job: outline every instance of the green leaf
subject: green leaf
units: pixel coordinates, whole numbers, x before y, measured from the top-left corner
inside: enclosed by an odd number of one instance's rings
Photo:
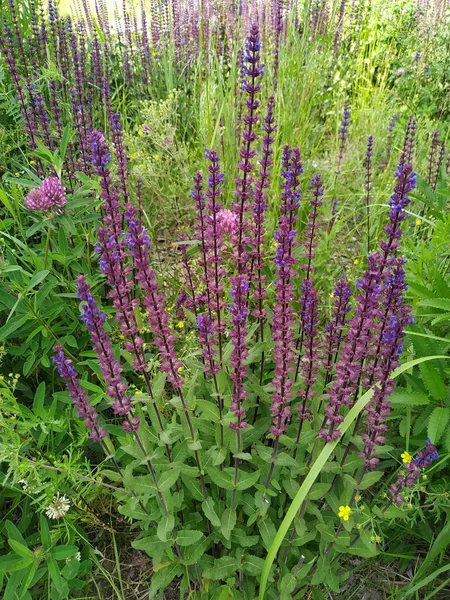
[[[49,556],[47,563],[49,573],[52,580],[57,590],[61,593],[63,589],[64,580],[61,576],[59,567],[55,559],[51,556]]]
[[[158,483],[160,491],[164,492],[170,489],[174,485],[178,478],[180,473],[180,468],[176,467],[163,472],[158,479]]]
[[[409,391],[405,389],[397,388],[395,392],[389,397],[389,401],[394,405],[418,406],[423,405],[427,405],[430,401],[428,396],[424,393],[413,391]]]
[[[33,552],[25,545],[17,541],[12,539],[8,539],[8,542],[13,551],[14,551],[21,557],[33,560]]]
[[[0,342],[6,339],[13,333],[18,329],[27,321],[31,318],[29,314],[24,316],[17,316],[12,318],[4,325],[0,329]]]
[[[50,272],[49,270],[44,270],[35,274],[31,279],[31,280],[26,289],[26,292],[31,291],[33,288],[44,280]]]
[[[200,540],[203,536],[203,533],[201,531],[184,529],[177,532],[176,541],[179,546],[189,546],[194,544]]]
[[[291,525],[307,496],[309,491],[321,472],[324,466],[347,430],[348,430],[371,399],[375,389],[371,389],[361,396],[349,411],[344,420],[339,426],[341,437],[334,442],[327,443],[310,469],[292,502],[283,520],[269,549],[261,576],[259,594],[259,600],[263,600],[271,567],[275,559],[279,549]],[[390,376],[394,379],[415,366],[427,361],[442,359],[447,359],[449,358],[441,355],[428,356],[409,361],[397,368]]]
[[[215,581],[224,580],[234,575],[239,567],[237,560],[233,557],[229,556],[225,556],[215,560],[213,566],[207,568],[203,573],[203,578]]]
[[[373,471],[365,474],[361,482],[358,486],[358,489],[363,490],[367,489],[373,485],[377,482],[383,477],[384,473],[383,471]]]
[[[420,306],[427,306],[444,310],[450,312],[450,299],[446,298],[434,298],[432,299],[422,300],[418,302],[419,307]]]
[[[221,471],[217,468],[213,467],[209,467],[205,469],[207,473],[213,482],[214,483],[221,488],[225,489],[230,490],[234,489],[233,479],[230,473],[225,470]]]
[[[238,481],[236,487],[239,490],[244,490],[254,486],[259,479],[260,475],[260,471],[251,472],[245,472],[241,470],[239,472]]]
[[[433,444],[438,443],[444,432],[450,417],[450,408],[446,407],[435,407],[432,412],[429,419],[428,426],[428,436]]]
[[[230,539],[232,530],[233,530],[236,524],[237,517],[236,510],[230,508],[226,508],[223,513],[221,519],[221,532],[228,541]]]
[[[220,519],[215,511],[215,503],[212,497],[210,495],[206,500],[202,502],[202,507],[205,515],[210,522],[216,527],[220,527],[221,523]]]
[[[40,532],[43,545],[44,549],[47,550],[51,547],[51,538],[50,531],[47,519],[46,518],[42,513],[40,516]]]
[[[447,388],[445,384],[440,375],[439,371],[434,367],[428,364],[421,364],[419,367],[422,379],[428,390],[434,399],[439,401],[444,400],[447,396]]]
[[[164,542],[167,541],[168,536],[172,531],[174,527],[174,515],[169,515],[167,516],[163,516],[160,520],[158,524],[157,531],[157,535],[160,540]]]
[[[33,562],[33,559],[27,558],[22,557],[16,554],[8,554],[6,555],[0,556],[0,572],[10,573],[21,570],[26,567]]]
[[[76,554],[78,550],[77,546],[71,546],[67,545],[65,546],[57,546],[51,550],[51,554],[55,560],[63,560],[67,559]]]
[[[172,563],[167,566],[159,570],[152,575],[151,581],[151,585],[149,595],[149,600],[153,599],[159,591],[164,590],[170,585],[174,578],[182,574],[183,570],[183,566],[177,563]]]
[[[248,573],[253,576],[259,576],[262,570],[264,563],[264,559],[253,555],[245,555],[243,566],[244,571]]]

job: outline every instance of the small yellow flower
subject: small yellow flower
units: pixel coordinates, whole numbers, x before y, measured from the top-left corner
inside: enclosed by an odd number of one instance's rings
[[[135,393],[135,395],[141,395],[143,394],[142,390],[136,390]]]
[[[344,520],[344,521],[348,521],[351,513],[351,509],[348,505],[346,506],[340,506],[339,509],[338,516]]]
[[[130,156],[130,157],[132,160],[136,159],[136,153],[132,153]]]
[[[377,535],[376,537],[375,535],[375,542],[379,544],[380,544],[382,540],[381,541],[381,537]]]
[[[36,163],[36,161],[32,160],[30,160],[30,165],[35,165]]]
[[[185,367],[182,366],[178,367],[177,371],[180,372],[181,372],[185,369],[183,368]]]
[[[334,292],[332,292],[334,291],[330,292],[329,296],[330,298],[334,298]]]
[[[154,158],[156,161],[160,160],[160,156],[159,154],[155,154],[154,157]]]
[[[143,134],[143,133],[142,129],[139,129],[137,133],[138,133],[138,136],[142,136]]]
[[[360,261],[359,259],[354,259],[353,262],[354,265],[359,265]]]
[[[358,502],[362,499],[361,495],[357,494],[355,497],[355,501]]]
[[[407,464],[411,463],[413,457],[406,451],[401,454],[401,457],[404,464]]]
[[[177,324],[177,328],[182,329],[183,329],[185,325],[184,321],[180,320]]]
[[[420,226],[422,224],[422,220],[418,218],[417,218],[415,222],[416,226]]]

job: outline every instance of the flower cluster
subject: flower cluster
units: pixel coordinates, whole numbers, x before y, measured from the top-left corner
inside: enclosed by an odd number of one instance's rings
[[[107,433],[98,423],[98,414],[96,410],[90,403],[87,394],[80,385],[77,373],[70,359],[65,356],[63,346],[57,344],[54,348],[55,354],[52,358],[53,363],[55,364],[59,374],[66,384],[70,396],[80,418],[84,420],[87,428],[90,432],[90,438],[96,442],[106,437]]]
[[[62,214],[62,208],[66,205],[67,201],[64,187],[59,178],[55,176],[52,176],[45,179],[44,180],[39,188],[35,188],[30,191],[24,201],[28,209],[32,210],[36,210],[44,212],[50,211],[56,214]]]
[[[409,462],[405,462],[404,473],[399,475],[395,483],[391,485],[390,490],[393,502],[399,504],[404,501],[404,497],[399,493],[405,488],[410,488],[414,486],[422,470],[430,466],[431,463],[439,459],[439,455],[435,445],[427,438],[425,448],[417,453],[416,457]]]

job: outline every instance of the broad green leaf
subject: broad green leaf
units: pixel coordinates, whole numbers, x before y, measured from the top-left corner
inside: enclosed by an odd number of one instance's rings
[[[12,550],[16,552],[21,557],[33,560],[33,552],[25,545],[15,540],[9,538],[8,542]]]
[[[260,475],[260,470],[251,473],[240,470],[239,472],[237,486],[235,487],[239,490],[244,490],[254,486],[259,479]]]
[[[428,436],[433,444],[438,443],[444,432],[450,417],[450,408],[446,407],[435,407],[432,412],[429,419],[428,426]]]
[[[447,395],[447,387],[442,379],[438,370],[434,366],[427,364],[420,364],[419,367],[422,379],[428,390],[434,399],[439,401],[446,399]]]
[[[233,557],[229,556],[225,556],[214,560],[213,566],[207,568],[203,573],[203,578],[216,581],[223,580],[227,579],[235,574],[239,567],[237,560]]]
[[[51,550],[51,554],[55,560],[65,560],[76,554],[78,550],[77,546],[72,546],[66,545],[68,546],[57,546]]]
[[[362,490],[368,489],[370,487],[380,480],[383,477],[384,473],[383,471],[373,471],[365,474],[361,482],[358,486],[359,489]]]
[[[180,468],[175,467],[163,472],[158,479],[158,484],[161,491],[164,492],[170,489],[174,485],[178,478],[180,473]]]
[[[194,544],[200,540],[203,536],[203,532],[196,530],[189,530],[186,529],[177,531],[176,541],[179,546],[189,546]]]
[[[231,474],[225,470],[220,471],[217,467],[207,467],[206,470],[207,473],[213,482],[214,483],[221,488],[231,490],[234,488],[233,480]]]
[[[174,515],[170,515],[166,516],[162,516],[158,524],[157,531],[157,535],[160,540],[164,542],[167,541],[168,536],[172,531],[174,527]]]
[[[236,524],[237,517],[236,510],[231,508],[226,508],[223,513],[221,519],[221,532],[228,541],[230,539],[231,533],[234,528]]]
[[[20,556],[16,554],[9,554],[0,556],[0,573],[10,573],[21,570],[26,567],[33,562],[33,559]]]
[[[151,581],[151,585],[149,595],[149,600],[155,598],[158,592],[164,590],[168,587],[175,577],[180,576],[183,572],[183,566],[178,563],[171,563],[168,565],[161,569],[157,572],[152,575]]]
[[[248,573],[253,576],[259,576],[262,570],[264,563],[264,559],[253,555],[245,555],[243,566],[244,571]]]
[[[220,519],[215,511],[215,503],[212,497],[210,495],[202,504],[203,511],[208,520],[216,527],[220,527],[221,523]]]

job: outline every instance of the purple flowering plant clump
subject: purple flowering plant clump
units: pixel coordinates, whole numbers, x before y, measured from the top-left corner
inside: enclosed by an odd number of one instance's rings
[[[56,344],[53,361],[92,442],[98,443],[115,470],[110,479],[124,487],[116,493],[119,513],[141,525],[133,545],[151,555],[155,574],[149,594],[158,594],[176,577],[210,598],[226,597],[227,588],[244,598],[256,598],[269,578],[271,597],[277,598],[286,580],[301,568],[313,585],[338,585],[339,559],[356,545],[364,557],[377,553],[376,544],[367,541],[367,522],[357,499],[392,466],[386,442],[395,378],[405,340],[405,328],[413,322],[406,296],[405,260],[400,253],[402,227],[417,179],[412,164],[415,123],[410,122],[388,207],[383,235],[354,285],[343,269],[332,284],[322,282],[317,265],[318,241],[328,234],[331,218],[326,224],[327,182],[320,174],[304,177],[305,161],[298,146],[283,145],[280,158],[273,151],[278,134],[276,97],[271,96],[266,107],[260,98],[264,71],[260,56],[261,44],[258,26],[251,26],[243,56],[242,111],[232,199],[225,194],[227,178],[218,149],[210,148],[205,151],[205,169],[192,176],[197,221],[191,235],[180,236],[175,308],[155,262],[151,236],[144,219],[140,186],[134,196],[118,114],[109,113],[115,164],[105,134],[91,126],[83,139],[79,160],[95,183],[102,207],[95,248],[100,274],[94,277],[78,274],[77,285],[81,321],[96,361],[95,375],[104,392],[94,405],[86,390],[86,364],[75,366],[62,344]],[[429,440],[391,486],[387,505],[403,503],[402,491],[415,485],[420,473],[439,457]],[[304,497],[287,526],[288,538],[276,564],[276,578],[266,574],[264,562],[289,504],[296,502],[310,479],[315,487]],[[27,197],[26,204],[32,210],[62,209],[66,199],[58,179],[50,177]],[[339,133],[338,175],[348,136],[351,111],[346,103]],[[373,137],[366,153],[366,200],[372,192]],[[275,231],[266,221],[268,206],[278,207]],[[272,169],[279,160],[281,193],[276,196]],[[317,570],[316,555],[327,561],[326,577]],[[184,353],[182,338],[187,329],[194,344]],[[86,115],[79,115],[79,128],[87,128]]]

